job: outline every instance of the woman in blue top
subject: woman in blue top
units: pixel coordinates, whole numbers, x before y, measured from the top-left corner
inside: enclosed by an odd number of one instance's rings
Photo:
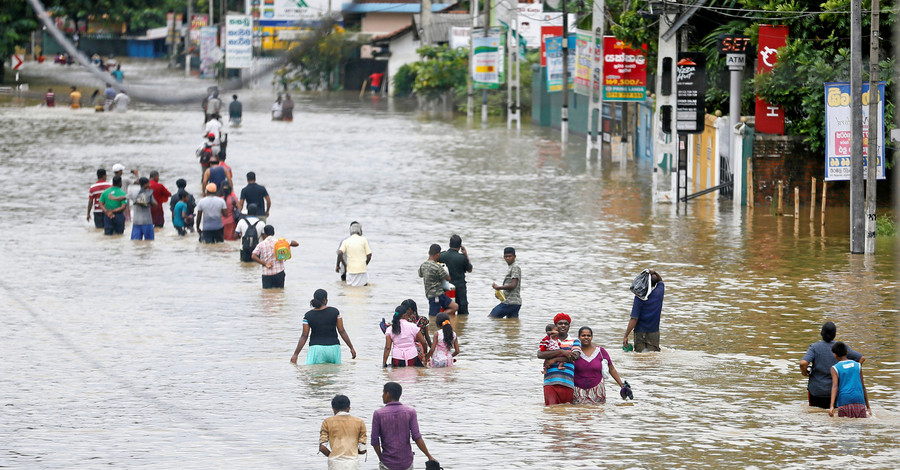
[[[860,363],[848,359],[848,347],[842,342],[836,342],[832,348],[833,353],[838,362],[831,369],[832,383],[829,416],[834,416],[834,409],[837,404],[839,417],[864,418],[871,412]]]
[[[336,308],[327,306],[327,292],[321,288],[314,292],[314,298],[309,302],[313,309],[304,314],[302,334],[294,353],[290,361],[295,364],[302,349],[309,338],[310,345],[306,360],[307,365],[313,364],[330,363],[341,364],[341,351],[338,334],[349,347],[353,360],[357,356],[349,337],[344,329],[340,313]]]

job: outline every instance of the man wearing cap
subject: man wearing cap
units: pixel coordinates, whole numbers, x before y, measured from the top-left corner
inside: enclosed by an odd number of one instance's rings
[[[91,221],[91,212],[93,211],[95,227],[99,229],[104,228],[104,212],[99,203],[99,199],[103,192],[112,185],[107,179],[107,174],[106,170],[101,168],[97,170],[97,176],[98,180],[90,186],[89,191],[88,209],[87,216],[87,221]]]
[[[153,196],[157,204],[150,208],[154,227],[162,228],[164,225],[164,215],[163,204],[168,201],[172,195],[166,187],[159,182],[159,172],[154,170],[149,173],[150,188],[153,192]]]
[[[134,195],[129,195],[129,199],[134,205],[134,210],[132,224],[131,240],[154,240],[154,233],[153,220],[151,212],[151,208],[160,206],[154,197],[153,191],[150,187],[150,180],[145,177],[141,177],[138,182],[140,189]]]
[[[197,225],[200,236],[200,241],[204,243],[215,243],[224,242],[224,230],[223,217],[227,217],[227,206],[224,200],[216,196],[217,186],[213,183],[207,183],[205,190],[206,196],[197,202]]]
[[[340,246],[337,253],[337,259],[336,272],[341,272],[341,263],[344,263],[346,267],[346,283],[350,286],[364,286],[368,285],[367,266],[371,260],[372,254],[370,247],[366,238],[362,236],[361,224],[355,221],[350,224],[350,236],[343,241]]]
[[[502,290],[506,291],[505,299],[499,304],[493,308],[489,315],[494,318],[518,318],[522,302],[520,295],[521,281],[521,271],[519,267],[516,263],[516,253],[514,247],[506,247],[504,250],[504,259],[508,265],[508,271],[501,286],[493,282],[492,287],[496,290]]]
[[[121,188],[127,195],[139,178],[139,172],[136,170],[132,170],[130,175],[125,175],[125,166],[119,162],[113,165],[112,169],[114,176],[120,176],[121,180]],[[126,201],[127,208],[124,212],[125,221],[131,221],[131,215],[130,204]]]
[[[565,357],[564,368],[552,367],[547,367],[544,377],[543,391],[546,405],[572,403],[574,399],[574,362],[581,354],[581,344],[577,337],[569,337],[571,317],[564,313],[559,313],[554,316],[553,321],[558,330],[559,350],[538,350],[537,357],[543,360],[558,357]]]
[[[257,246],[253,251],[251,256],[252,260],[263,266],[262,279],[262,289],[279,288],[283,288],[285,279],[284,266],[284,261],[277,259],[275,251],[276,240],[274,236],[275,232],[273,225],[266,225],[263,230],[261,235],[261,239]],[[298,242],[291,240],[289,245],[293,247],[299,246]]]
[[[226,182],[233,188],[232,180],[225,168],[224,168],[219,165],[219,161],[217,157],[212,157],[209,162],[209,166],[204,173],[202,181],[202,187],[206,188],[211,183],[215,185],[217,189],[222,187],[225,182]],[[208,193],[204,193],[205,196]]]
[[[468,306],[465,274],[472,272],[473,267],[469,260],[466,249],[462,245],[461,237],[455,234],[451,236],[449,243],[450,248],[439,256],[439,261],[447,266],[450,276],[450,283],[455,286],[455,300],[459,307],[457,313],[463,315],[469,315]]]
[[[126,192],[121,188],[122,182],[122,177],[117,175],[112,178],[112,186],[104,191],[99,198],[99,204],[104,213],[104,235],[124,234],[125,218],[125,214],[128,207],[126,200]]]

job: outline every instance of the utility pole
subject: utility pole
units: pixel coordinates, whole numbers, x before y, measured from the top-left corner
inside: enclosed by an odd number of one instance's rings
[[[588,108],[586,158],[590,159],[594,151],[596,151],[598,166],[602,160],[601,155],[602,141],[601,137],[602,127],[603,90],[604,86],[603,65],[605,22],[605,0],[593,0],[591,46],[595,49],[592,59],[591,82],[588,98]],[[597,118],[593,118],[596,111]]]
[[[879,0],[871,0],[870,76],[869,87],[869,120],[866,195],[865,254],[874,254],[876,237],[876,202],[878,139],[880,129],[878,115],[880,94],[878,85],[879,39],[880,4]]]
[[[432,4],[432,0],[421,0],[420,14],[421,22],[421,39],[423,45],[430,45],[429,37],[428,35],[431,29]]]
[[[485,4],[484,13],[485,18],[483,24],[483,37],[489,37],[490,21],[490,16],[491,4],[490,0],[485,0]],[[488,109],[487,105],[488,95],[487,89],[483,89],[482,96],[482,111],[481,115],[482,119],[482,124],[486,124],[488,117]]]
[[[478,25],[478,0],[471,0],[470,8],[472,16],[472,26],[470,31],[469,46],[469,53],[468,57],[469,71],[467,83],[467,120],[470,124],[474,119],[474,74],[475,70],[474,59],[474,38],[475,30]]]
[[[864,253],[865,230],[863,182],[862,127],[862,97],[861,84],[862,80],[861,49],[861,0],[851,0],[851,68],[850,79],[851,109],[851,159],[850,222],[850,252],[855,255]]]
[[[660,15],[658,43],[657,71],[654,122],[654,137],[652,185],[652,202],[660,202],[660,195],[673,203],[677,186],[676,175],[673,171],[676,167],[675,161],[677,149],[677,135],[675,129],[675,107],[676,103],[675,82],[676,74],[675,68],[678,49],[675,34],[666,35],[666,28],[674,24],[676,17],[674,12],[664,10]],[[660,168],[669,174],[670,179],[669,190],[661,193],[657,190]]]
[[[562,38],[562,93],[561,122],[561,141],[563,145],[567,144],[568,138],[568,62],[569,58],[568,53],[568,35],[567,0],[562,0],[563,27]]]
[[[213,26],[214,22],[214,1],[212,0],[207,0],[209,5],[209,11],[208,26]]]
[[[184,38],[185,77],[190,77],[190,70],[191,56],[190,52],[191,46],[191,34],[193,11],[193,0],[187,0],[187,18],[186,16],[187,33]]]
[[[514,6],[512,7],[506,6],[509,16],[507,39],[508,65],[507,82],[508,110],[507,119],[508,129],[511,129],[513,120],[515,121],[517,130],[521,130],[520,91],[520,69],[519,52],[521,37],[519,34],[518,17],[518,8]],[[512,38],[515,38],[515,48],[511,47],[513,43]]]

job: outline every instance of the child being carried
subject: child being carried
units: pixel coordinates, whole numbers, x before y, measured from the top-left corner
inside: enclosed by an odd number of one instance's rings
[[[558,327],[554,324],[548,324],[545,328],[546,336],[540,341],[540,351],[545,351],[560,350],[560,342],[558,338]],[[552,364],[557,363],[557,369],[565,369],[565,364],[568,360],[566,356],[559,356],[553,358],[545,359],[543,365],[542,372],[545,373]]]

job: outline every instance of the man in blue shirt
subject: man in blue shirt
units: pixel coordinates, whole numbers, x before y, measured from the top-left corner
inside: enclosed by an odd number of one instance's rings
[[[634,352],[653,351],[660,351],[659,340],[659,323],[665,290],[665,286],[659,274],[653,270],[649,270],[652,290],[645,301],[635,295],[631,313],[631,317],[623,339],[623,345],[627,345],[630,333],[634,331]]]

